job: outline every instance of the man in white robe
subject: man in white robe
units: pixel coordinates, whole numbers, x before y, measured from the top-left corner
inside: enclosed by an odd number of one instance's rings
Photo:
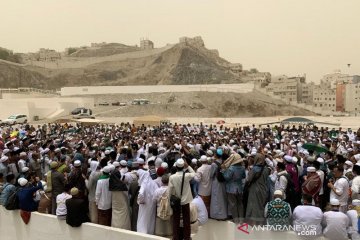
[[[308,228],[306,227],[312,226],[316,228],[316,236],[318,236],[322,235],[322,225],[321,225],[323,217],[323,213],[319,207],[313,206],[311,204],[312,200],[312,196],[310,195],[303,195],[303,205],[298,206],[294,209],[293,214],[293,224],[295,229],[299,231],[303,231],[304,230]]]
[[[151,179],[149,172],[139,168],[138,172],[139,178],[138,182],[140,187],[138,198],[139,210],[137,224],[137,232],[149,234],[154,234],[155,228],[156,206],[156,202],[153,201],[153,198],[155,191],[158,187],[156,183]]]
[[[348,232],[351,237],[352,240],[360,240],[360,235],[358,232],[358,220],[359,222],[358,214],[358,210],[360,213],[360,201],[359,199],[355,199],[353,200],[352,201],[352,205],[353,209],[349,210],[347,213],[347,215],[349,219],[350,225],[348,229]]]
[[[348,240],[347,229],[349,225],[349,219],[345,213],[339,211],[340,203],[338,199],[333,198],[330,201],[331,206],[332,210],[324,213],[323,222],[324,227],[325,225],[324,231],[323,233],[326,238],[332,240]]]

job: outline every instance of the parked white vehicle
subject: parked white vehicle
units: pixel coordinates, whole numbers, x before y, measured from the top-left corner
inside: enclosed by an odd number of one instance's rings
[[[2,121],[5,124],[22,124],[27,122],[28,120],[26,115],[16,114],[18,115],[12,115],[6,119]]]

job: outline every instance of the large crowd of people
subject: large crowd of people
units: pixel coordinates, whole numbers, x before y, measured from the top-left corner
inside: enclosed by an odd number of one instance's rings
[[[288,226],[313,226],[317,236],[323,235],[330,239],[360,239],[358,224],[360,212],[360,131],[354,132],[350,129],[320,128],[313,126],[267,126],[262,128],[253,126],[228,128],[223,126],[197,124],[166,124],[159,126],[135,126],[128,123],[117,125],[96,125],[90,126],[58,124],[6,126],[0,128],[0,204],[8,210],[19,209],[22,218],[27,224],[33,211],[55,215],[73,227],[79,227],[84,221],[150,234],[188,240],[209,218],[220,221],[231,220],[236,224],[265,225],[276,226],[276,230],[283,231]]]

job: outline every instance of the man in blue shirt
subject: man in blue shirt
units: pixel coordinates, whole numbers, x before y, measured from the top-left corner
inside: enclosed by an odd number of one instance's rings
[[[14,184],[15,182],[15,175],[13,174],[8,174],[6,177],[6,183],[4,184],[2,193],[0,195],[0,205],[5,205],[11,193],[15,191],[16,188]]]
[[[245,173],[245,169],[242,164],[242,160],[240,156],[236,155],[230,166],[231,167],[226,168],[226,161],[222,166],[222,173],[225,180],[225,185],[227,196],[228,207],[230,210],[234,223],[239,224],[244,217],[244,212],[242,200],[243,188],[243,181],[246,177]]]

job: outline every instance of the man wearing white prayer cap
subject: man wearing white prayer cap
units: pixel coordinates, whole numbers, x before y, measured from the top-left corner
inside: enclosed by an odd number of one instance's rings
[[[285,227],[291,224],[291,208],[290,204],[284,201],[283,200],[283,192],[280,190],[275,190],[273,196],[273,200],[267,203],[264,209],[265,209],[265,215],[267,222],[268,225]]]
[[[360,199],[360,163],[359,165],[358,163],[353,166],[352,171],[354,177],[352,181],[351,188],[352,195],[352,199]]]
[[[209,164],[207,156],[203,155],[199,159],[202,164],[197,170],[196,174],[194,178],[195,181],[198,182],[199,186],[198,194],[202,199],[209,213],[210,211],[211,190],[211,181],[210,177],[211,169],[211,164]]]
[[[164,162],[161,164],[161,168],[162,167],[166,169],[168,169],[168,163]]]
[[[348,209],[347,208],[348,204],[349,192],[349,184],[348,180],[344,177],[343,176],[344,170],[343,166],[339,165],[338,165],[333,168],[333,172],[335,180],[335,183],[333,180],[328,183],[328,186],[330,190],[330,199],[338,199],[340,203],[340,208],[339,208],[341,212],[346,213]]]
[[[348,229],[348,232],[351,237],[351,239],[360,239],[360,235],[358,232],[358,222],[359,220],[358,215],[358,211],[360,214],[360,201],[359,199],[355,199],[353,200],[352,201],[352,209],[351,209],[347,212],[347,216],[348,216],[350,221],[350,225]]]
[[[348,174],[352,175],[353,163],[351,161],[347,160],[346,160],[344,164],[344,175],[347,176],[349,176],[346,174]]]
[[[324,236],[328,239],[341,240],[347,240],[348,238],[348,234],[347,229],[349,225],[349,220],[348,216],[344,213],[339,211],[339,208],[340,204],[339,200],[335,198],[331,198],[330,200],[331,210],[329,211],[324,213],[323,222],[323,223],[325,227],[323,232]]]
[[[173,208],[173,233],[178,233],[180,230],[180,215],[182,212],[183,218],[183,239],[190,239],[191,234],[190,221],[190,204],[193,198],[192,195],[189,182],[195,177],[195,173],[191,166],[187,166],[187,172],[184,172],[185,162],[181,157],[175,164],[177,169],[176,173],[170,176],[169,181],[168,187],[169,195],[174,195],[181,199],[180,208]],[[184,179],[183,190],[181,196],[181,187],[183,177]]]
[[[359,162],[360,162],[360,154],[357,154],[353,156],[356,161]]]
[[[312,205],[312,197],[311,195],[303,194],[302,197],[303,205],[300,205],[295,208],[293,212],[293,218],[292,216],[294,226],[312,226],[316,229],[311,229],[317,233],[311,236],[313,237],[320,237],[322,234],[322,224],[323,214],[322,210],[318,207]],[[303,229],[299,228],[294,231],[300,235],[302,230]]]

